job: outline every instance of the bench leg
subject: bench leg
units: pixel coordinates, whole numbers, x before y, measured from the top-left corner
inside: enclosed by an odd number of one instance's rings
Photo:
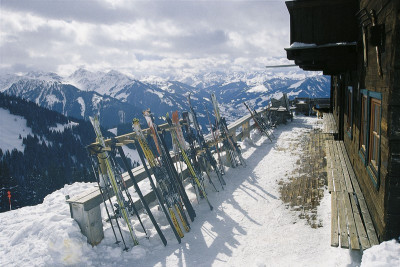
[[[82,234],[87,237],[87,242],[94,246],[100,243],[104,236],[102,220],[101,215],[100,206],[97,206],[90,210],[84,210],[83,204],[74,203],[70,203],[71,213],[73,219],[75,219],[80,227]]]
[[[241,141],[244,141],[245,138],[250,138],[250,126],[249,121],[246,121],[246,122],[242,124],[242,129],[243,135],[241,139]]]

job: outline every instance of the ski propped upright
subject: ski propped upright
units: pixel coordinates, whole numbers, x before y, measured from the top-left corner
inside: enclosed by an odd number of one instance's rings
[[[215,173],[216,173],[222,187],[227,184],[226,183],[224,179],[223,180],[222,174],[214,157],[213,156],[206,143],[198,122],[196,113],[191,103],[190,98],[190,93],[187,98],[188,98],[188,102],[193,121],[194,128],[196,131],[196,139],[201,151],[203,151],[207,160],[211,165],[213,168]],[[188,117],[188,121],[190,121],[189,119]]]
[[[221,135],[223,135],[224,141],[225,139],[225,143],[224,145],[230,154],[231,158],[232,165],[235,166],[239,164],[246,166],[246,164],[238,144],[237,143],[232,137],[229,132],[225,117],[221,117],[220,112],[215,94],[213,92],[211,95],[211,100],[213,105],[216,118],[216,126],[220,129]]]
[[[196,214],[183,186],[182,182],[176,170],[164,139],[160,136],[158,126],[155,124],[154,119],[149,109],[142,112],[147,122],[149,127],[155,143],[160,154],[162,161],[171,177],[173,178],[183,202],[184,206],[185,206],[191,220],[194,221]]]
[[[260,132],[261,133],[268,137],[268,139],[272,142],[271,136],[271,132],[269,132],[269,127],[265,123],[261,116],[253,109],[252,111],[246,102],[243,102],[243,103],[250,113],[251,116],[257,128]]]
[[[180,198],[173,185],[173,182],[167,173],[161,165],[159,165],[151,150],[143,133],[138,119],[134,119],[132,126],[136,135],[136,139],[139,145],[136,145],[138,153],[146,172],[153,190],[155,193],[157,198],[178,241],[180,244],[181,239],[184,235],[178,222],[174,209],[175,208],[179,218],[183,218],[180,213],[182,212],[179,205]],[[158,193],[158,189],[154,183],[149,170],[147,167],[144,157],[146,158],[150,167],[153,172],[162,196]],[[186,221],[181,221],[187,231],[189,230]],[[168,208],[168,212],[163,204],[165,203]]]
[[[196,139],[191,127],[190,126],[190,121],[189,114],[187,111],[183,112],[182,113],[183,123],[183,127],[185,130],[186,137],[189,144],[188,155],[191,159],[193,164],[193,166],[198,174],[202,175],[203,170],[205,172],[209,182],[212,185],[216,192],[219,192],[215,185],[211,179],[208,169],[205,165],[204,162],[205,162],[204,153],[197,153],[197,150],[195,145]]]
[[[107,175],[108,179],[113,191],[117,201],[118,207],[121,213],[121,216],[127,224],[131,238],[132,238],[134,245],[138,245],[139,243],[130,220],[129,211],[128,207],[124,204],[127,202],[124,197],[122,192],[119,187],[120,182],[118,181],[114,171],[112,167],[112,163],[110,161],[108,152],[104,150],[105,146],[104,138],[101,132],[100,124],[98,119],[96,115],[95,117],[90,117],[90,120],[93,126],[98,142],[101,147],[102,151],[101,150],[99,159],[102,159],[106,169],[103,175]],[[124,248],[127,250],[127,247]]]
[[[178,147],[186,165],[200,193],[206,200],[210,208],[210,210],[213,210],[213,207],[209,201],[206,192],[199,179],[197,174],[192,165],[189,158],[186,153],[184,148],[181,144],[178,139],[178,133],[180,128],[180,124],[179,126],[175,125],[169,116],[168,112],[166,115],[166,120],[168,124],[171,128],[171,136],[174,142],[177,143]]]
[[[165,237],[157,223],[145,199],[139,187],[133,174],[131,170],[131,167],[127,160],[124,152],[121,146],[117,146],[117,149],[120,156],[130,177],[136,192],[138,195],[146,212],[154,226],[164,245],[165,246],[167,245],[167,241]]]

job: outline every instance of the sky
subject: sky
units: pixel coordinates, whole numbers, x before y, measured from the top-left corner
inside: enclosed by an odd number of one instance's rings
[[[163,1],[93,0],[0,0],[0,72],[15,73],[35,70],[56,72],[61,75],[68,75],[80,67],[93,71],[107,71],[112,69],[135,75],[168,75],[180,73],[196,73],[208,71],[245,71],[262,70],[265,65],[287,64],[286,54],[283,48],[290,46],[289,15],[283,0],[213,1]]]

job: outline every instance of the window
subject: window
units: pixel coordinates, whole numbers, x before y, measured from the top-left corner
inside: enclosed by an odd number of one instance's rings
[[[380,136],[380,132],[381,110],[381,100],[373,98],[370,99],[371,111],[369,135],[369,149],[368,160],[369,166],[373,169],[375,176],[377,173],[379,168],[378,164],[379,160]]]
[[[360,156],[367,168],[367,171],[377,189],[379,186],[380,160],[380,151],[381,129],[381,101],[382,97],[380,93],[365,90],[361,90],[361,101],[360,136],[360,141],[359,146]]]
[[[353,107],[352,98],[352,94],[353,92],[352,87],[349,86],[347,92],[347,104],[346,102],[347,119],[346,124],[347,132],[351,139],[352,135],[353,110],[352,105]]]

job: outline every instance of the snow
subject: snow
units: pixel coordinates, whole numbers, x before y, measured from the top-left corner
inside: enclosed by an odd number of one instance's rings
[[[326,189],[317,213],[318,219],[323,227],[311,228],[304,219],[299,219],[299,212],[287,208],[280,198],[278,182],[289,180],[289,175],[295,170],[296,162],[304,151],[299,145],[302,136],[316,127],[317,119],[309,117],[295,117],[293,122],[281,126],[273,131],[277,139],[272,143],[256,132],[252,132],[252,139],[246,139],[241,145],[248,166],[227,169],[224,177],[227,184],[223,191],[217,181],[215,175],[211,176],[220,192],[215,192],[207,182],[206,187],[209,199],[215,208],[212,212],[204,200],[197,201],[190,184],[185,185],[198,217],[191,224],[191,231],[186,234],[179,245],[164,216],[154,203],[151,208],[154,215],[168,241],[165,248],[146,214],[140,213],[146,228],[150,233],[150,239],[146,239],[136,219],[133,220],[135,232],[139,239],[140,245],[133,247],[127,236],[126,225],[122,225],[126,239],[131,249],[126,253],[115,242],[110,225],[105,222],[106,216],[103,205],[102,210],[105,238],[98,246],[94,247],[86,243],[86,238],[81,234],[78,224],[70,217],[69,208],[65,201],[65,195],[79,194],[95,184],[77,183],[68,185],[46,197],[43,203],[32,207],[26,207],[0,214],[0,260],[3,266],[59,266],[63,265],[88,266],[185,266],[359,266],[361,261],[361,252],[330,247],[331,228],[330,223],[330,196]],[[148,185],[141,184],[140,187],[148,189]]]
[[[54,104],[57,103],[61,102],[55,95],[51,94],[46,96],[45,95],[46,102],[49,107],[53,107]],[[35,103],[39,103],[38,100],[39,102],[38,98],[36,101],[38,101]]]
[[[263,85],[265,84],[261,84],[257,85],[251,88],[246,92],[250,93],[259,93],[266,92],[269,90]]]
[[[375,267],[394,266],[400,266],[400,243],[394,239],[389,241],[384,242],[379,245],[374,246],[370,248],[365,251],[362,258],[361,267],[367,267],[371,266]]]
[[[293,84],[288,88],[290,89],[295,89],[299,87],[299,86],[305,82],[305,80],[302,80],[298,82]]]
[[[295,42],[291,44],[290,48],[299,48],[312,47],[316,47],[317,45],[313,43],[309,44],[311,43],[303,43],[299,42]]]
[[[24,138],[29,134],[33,135],[31,129],[32,128],[27,127],[27,120],[23,117],[11,114],[7,109],[0,108],[0,147],[4,153],[7,149],[11,152],[14,148],[22,152],[24,151],[24,146],[22,142]],[[19,138],[20,134],[22,138],[20,139]]]
[[[117,136],[117,128],[110,128],[112,129],[109,129],[107,130],[116,136]]]
[[[130,159],[131,159],[132,163],[135,161],[138,162],[140,162],[140,158],[138,154],[137,150],[126,147],[128,146],[124,146],[122,147],[126,157]]]
[[[64,132],[65,129],[71,128],[76,126],[80,124],[79,123],[71,121],[65,124],[56,123],[56,126],[54,127],[50,127],[49,130],[52,131],[60,132],[60,133]]]
[[[86,107],[85,103],[82,97],[78,97],[77,100],[77,101],[81,106],[81,116],[84,118],[85,117]]]

